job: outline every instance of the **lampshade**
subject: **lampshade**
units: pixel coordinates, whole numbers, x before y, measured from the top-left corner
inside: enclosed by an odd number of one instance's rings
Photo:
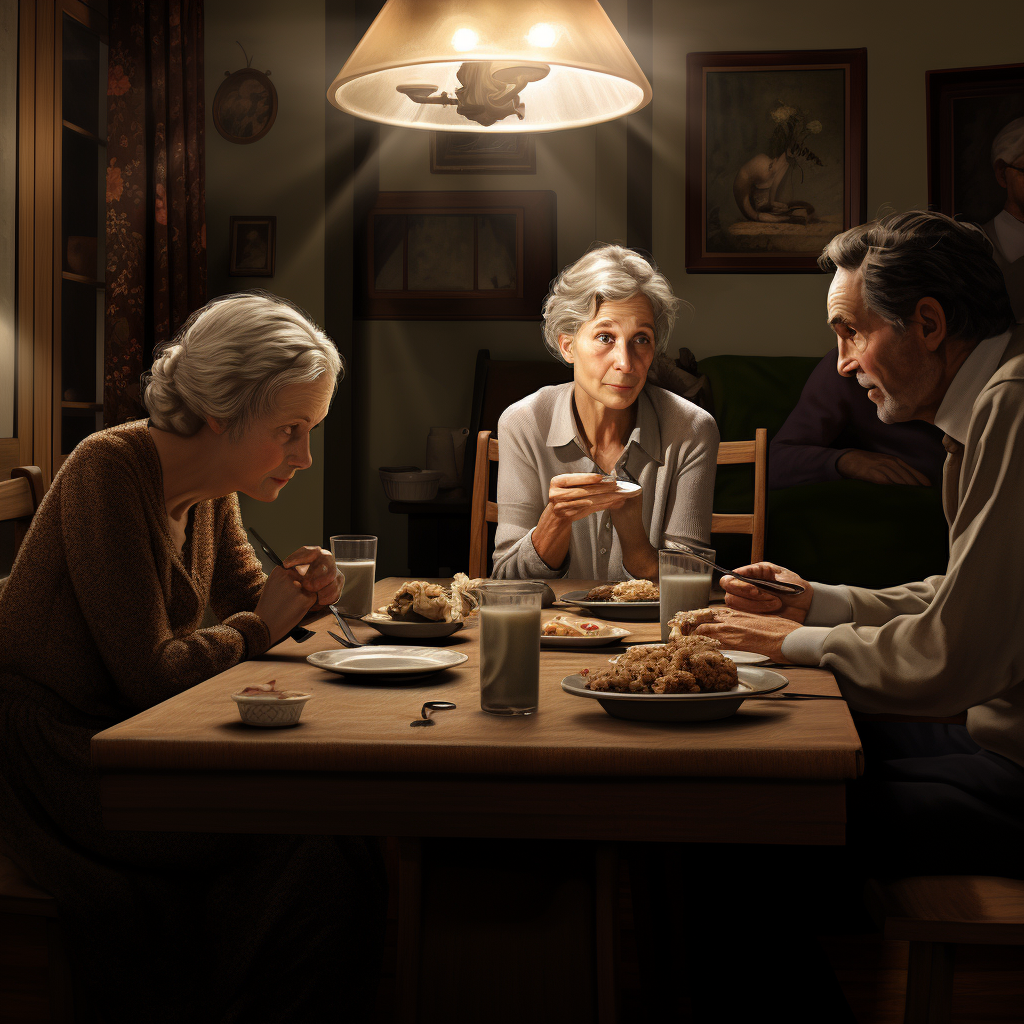
[[[330,103],[355,116],[388,124],[429,130],[487,132],[542,132],[588,125],[621,117],[642,107],[652,99],[652,88],[597,0],[388,0],[327,91]]]

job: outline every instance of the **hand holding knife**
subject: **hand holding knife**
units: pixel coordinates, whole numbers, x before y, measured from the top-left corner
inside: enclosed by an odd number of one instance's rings
[[[260,536],[254,528],[248,526],[249,531],[269,558],[273,562],[278,566],[284,568],[282,560],[270,546]],[[314,632],[306,629],[300,625],[298,625],[288,632],[287,637],[290,637],[299,643],[303,642],[314,636]]]

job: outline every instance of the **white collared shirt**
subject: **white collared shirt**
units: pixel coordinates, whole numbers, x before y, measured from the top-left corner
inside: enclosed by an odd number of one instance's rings
[[[934,424],[963,445],[966,441],[968,429],[975,401],[997,368],[1008,343],[1012,331],[985,339],[977,344],[960,368],[948,388],[936,413]]]
[[[1024,223],[1016,218],[1004,209],[994,218],[993,225],[1000,249],[1005,259],[1010,263],[1014,263],[1024,255]]]

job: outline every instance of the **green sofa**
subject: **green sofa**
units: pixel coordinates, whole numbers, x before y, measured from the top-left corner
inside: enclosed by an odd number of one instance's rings
[[[948,536],[939,487],[876,485],[852,479],[768,491],[765,559],[784,565],[810,580],[876,588],[904,583],[945,572],[948,556]],[[700,360],[697,367],[711,382],[715,414],[722,441],[752,439],[756,428],[766,427],[771,440],[795,405],[818,358],[719,355]],[[753,468],[746,466],[720,466],[716,481],[714,510],[718,512],[749,512],[753,506]],[[741,535],[714,535],[719,564],[736,567],[750,561],[749,539]]]

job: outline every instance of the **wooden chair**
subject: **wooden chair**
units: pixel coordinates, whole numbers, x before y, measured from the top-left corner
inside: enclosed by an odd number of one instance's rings
[[[15,520],[15,556],[17,554],[32,517],[42,498],[45,491],[41,470],[34,466],[12,468],[10,480],[0,482],[0,521]]]
[[[71,972],[66,953],[66,947],[55,899],[37,888],[13,861],[0,852],[0,977],[0,1005],[18,1011],[16,1020],[71,1024],[74,1018]],[[45,980],[39,991],[24,982],[43,967]],[[0,1019],[7,1019],[0,1008]]]
[[[758,428],[752,441],[721,442],[718,453],[718,465],[754,463],[754,508],[752,513],[712,514],[711,533],[749,533],[751,537],[751,563],[763,560],[764,553],[768,438],[766,428]],[[497,462],[499,458],[498,443],[490,431],[480,431],[477,436],[476,453],[471,504],[469,575],[474,578],[487,576],[488,552],[487,523],[497,523],[497,504],[489,500],[490,462]]]
[[[742,514],[712,514],[711,533],[751,534],[751,564],[764,559],[764,549],[766,506],[768,437],[766,428],[757,428],[754,440],[721,442],[718,449],[717,465],[754,463],[754,507],[752,513]]]
[[[956,944],[1024,945],[1024,881],[998,877],[974,876],[929,876],[904,878],[893,882],[870,881],[865,891],[870,911],[883,926],[885,938],[908,941],[910,945],[904,1024],[944,1024],[949,1021]]]
[[[492,438],[492,430],[482,430],[477,434],[475,462],[470,510],[470,543],[468,575],[472,578],[488,577],[488,538],[487,523],[497,523],[497,504],[489,500],[490,474],[490,462],[498,462],[499,456],[498,440]]]

